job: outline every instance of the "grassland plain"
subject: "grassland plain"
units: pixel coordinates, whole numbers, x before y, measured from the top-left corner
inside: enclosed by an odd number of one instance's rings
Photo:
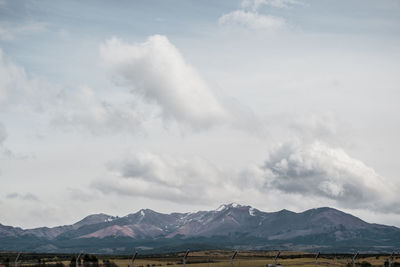
[[[230,259],[232,251],[213,250],[211,251],[195,251],[190,253],[186,265],[188,267],[230,267]],[[155,255],[140,255],[135,262],[135,267],[182,267],[182,259],[184,252],[178,253]],[[274,257],[277,251],[259,252],[243,251],[238,253],[234,261],[234,267],[264,267],[274,263]],[[76,255],[68,254],[59,255],[51,254],[46,255],[30,254],[26,253],[22,259],[18,267],[30,267],[37,266],[44,267],[43,263],[49,266],[62,263],[65,266],[69,266],[71,259]],[[296,266],[315,267],[314,254],[303,252],[297,252],[283,251],[278,259],[278,263],[284,266]],[[318,261],[318,266],[345,266],[351,263],[352,254],[322,254]],[[388,258],[388,254],[361,254],[358,258],[356,263],[359,267],[363,262],[367,262],[373,266],[384,266]],[[104,260],[108,260],[114,263],[119,267],[132,267],[130,256],[126,255],[95,255],[98,259],[101,266]],[[0,253],[1,259],[0,264],[4,266],[4,259],[8,258],[10,261],[9,267],[14,265],[15,253]],[[396,256],[392,262],[400,264],[400,257]],[[42,259],[42,265],[38,265],[38,258]],[[87,267],[92,266],[88,263]]]

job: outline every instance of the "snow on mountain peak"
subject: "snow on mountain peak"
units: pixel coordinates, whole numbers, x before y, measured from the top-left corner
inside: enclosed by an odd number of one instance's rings
[[[255,209],[252,207],[250,207],[249,210],[249,215],[251,216],[255,216]]]
[[[243,206],[234,202],[233,202],[229,204],[224,204],[218,207],[215,211],[221,211],[231,208],[236,208],[243,207]]]
[[[228,207],[224,204],[220,206],[215,210],[218,211],[222,211],[226,209]]]

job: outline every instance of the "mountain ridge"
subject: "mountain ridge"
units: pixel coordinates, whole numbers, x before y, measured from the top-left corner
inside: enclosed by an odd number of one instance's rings
[[[168,250],[173,250],[190,243],[195,246],[207,248],[215,247],[222,248],[237,248],[258,249],[272,247],[281,247],[289,249],[298,248],[305,250],[316,247],[329,250],[335,250],[355,245],[364,247],[370,251],[376,251],[392,247],[400,246],[400,229],[396,227],[370,223],[364,221],[357,217],[333,208],[327,207],[316,208],[297,213],[285,209],[275,212],[265,212],[250,206],[231,203],[222,205],[214,210],[182,213],[174,212],[167,214],[154,211],[150,209],[142,209],[122,217],[108,215],[103,213],[92,214],[73,224],[53,227],[41,227],[30,229],[0,225],[0,249],[8,250],[21,245],[33,251],[56,252],[60,251],[65,252],[74,251],[77,247],[96,252],[111,252],[122,251],[130,249],[132,245],[146,247],[149,251]]]

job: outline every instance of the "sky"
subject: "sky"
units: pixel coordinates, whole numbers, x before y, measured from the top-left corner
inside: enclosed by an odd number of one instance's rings
[[[400,145],[400,0],[240,0],[236,1],[212,0],[102,0],[70,1],[0,0],[0,224],[26,228],[71,224],[90,214],[99,213],[122,216],[147,208],[166,213],[216,209],[220,204],[235,202],[269,212],[285,209],[299,212],[312,208],[328,206],[350,213],[370,222],[400,226],[399,194],[400,190],[398,150]]]

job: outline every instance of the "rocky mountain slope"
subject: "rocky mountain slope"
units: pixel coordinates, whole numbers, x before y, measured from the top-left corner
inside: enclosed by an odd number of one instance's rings
[[[319,208],[297,213],[286,210],[275,212],[264,212],[249,206],[233,204],[223,205],[215,210],[190,213],[180,213],[162,214],[149,209],[143,209],[135,213],[122,217],[116,217],[104,214],[91,215],[72,225],[61,226],[50,228],[45,227],[25,230],[8,226],[0,225],[0,250],[19,250],[23,249],[32,251],[55,252],[88,251],[105,253],[130,251],[133,247],[150,252],[177,250],[190,246],[194,248],[222,248],[267,249],[271,248],[313,250],[317,248],[324,250],[347,250],[353,248],[369,251],[376,251],[389,250],[400,245],[400,229],[395,227],[368,223],[356,217],[331,208]]]

